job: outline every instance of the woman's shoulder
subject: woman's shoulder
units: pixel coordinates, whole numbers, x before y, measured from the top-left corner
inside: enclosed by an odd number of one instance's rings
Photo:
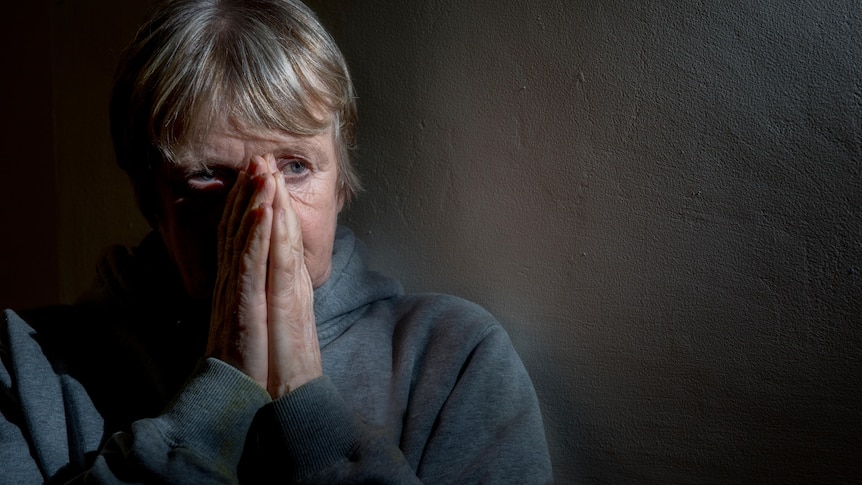
[[[470,323],[474,325],[486,326],[497,323],[494,316],[479,304],[458,296],[448,294],[427,292],[429,293],[410,293],[402,295],[398,302],[398,308],[401,313],[415,317],[427,317],[446,323]]]
[[[75,305],[59,304],[20,310],[8,309],[4,311],[3,323],[7,332],[14,330],[25,332],[30,335],[39,335],[39,339],[43,346],[48,347],[55,341],[61,342],[65,341],[67,345],[71,343],[67,339],[80,339],[92,328],[95,321],[84,308]]]
[[[493,334],[506,334],[504,329],[493,315],[479,304],[457,296],[438,293],[415,293],[404,295],[397,299],[395,310],[397,323],[395,336],[421,343],[426,346],[464,349],[468,351]]]

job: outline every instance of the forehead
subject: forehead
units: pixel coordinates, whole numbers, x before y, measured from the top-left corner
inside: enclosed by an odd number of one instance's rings
[[[199,130],[187,140],[185,147],[179,154],[176,161],[178,165],[186,166],[203,164],[208,165],[212,164],[236,166],[245,166],[253,156],[271,153],[276,156],[302,156],[323,162],[335,155],[335,140],[332,127],[315,134],[297,134],[284,130],[275,130],[251,127],[231,120],[219,120],[207,128]]]

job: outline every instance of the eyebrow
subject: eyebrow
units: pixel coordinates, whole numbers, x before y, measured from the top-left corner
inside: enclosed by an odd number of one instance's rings
[[[329,160],[326,156],[321,141],[328,141],[330,138],[323,138],[317,139],[317,135],[296,135],[290,134],[290,140],[283,140],[275,138],[265,137],[253,137],[252,139],[274,144],[269,153],[271,153],[278,158],[279,154],[286,152],[292,152],[298,155],[304,155],[313,162],[323,167],[335,162],[335,160]],[[329,131],[321,133],[331,137],[334,135]],[[337,143],[333,136],[331,143]]]
[[[269,151],[258,154],[272,153],[277,159],[286,153],[294,153],[307,158],[324,168],[336,160],[330,160],[325,156],[324,149],[318,141],[311,141],[311,137],[293,135],[289,141],[280,140],[275,138],[258,136],[247,138],[252,140],[270,144]],[[174,163],[169,164],[169,168],[172,172],[186,175],[203,171],[210,171],[214,167],[226,167],[234,165],[234,161],[221,159],[217,157],[213,157],[190,150],[178,157]]]
[[[334,161],[329,159],[325,155],[323,148],[321,147],[319,143],[307,142],[302,145],[297,151],[308,153],[313,162],[322,166],[326,166]]]

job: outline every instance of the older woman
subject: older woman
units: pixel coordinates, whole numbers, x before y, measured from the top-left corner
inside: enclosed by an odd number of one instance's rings
[[[111,106],[112,131],[118,163],[130,176],[140,208],[155,230],[132,252],[112,247],[100,264],[99,283],[76,305],[42,309],[21,316],[8,311],[0,333],[3,366],[0,375],[0,464],[5,482],[22,483],[75,479],[86,482],[418,482],[542,482],[551,480],[546,443],[533,387],[503,328],[483,309],[455,297],[404,294],[398,283],[365,268],[361,244],[336,222],[340,211],[359,189],[350,160],[356,116],[352,84],[342,55],[313,14],[294,0],[178,0],[164,3],[138,33],[119,66]]]

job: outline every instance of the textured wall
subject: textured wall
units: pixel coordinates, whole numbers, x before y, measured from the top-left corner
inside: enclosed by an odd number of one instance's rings
[[[710,479],[799,481],[847,478],[860,452],[862,344],[862,49],[862,3],[845,1],[745,1],[709,2],[388,0],[371,2],[315,1],[345,50],[355,75],[360,101],[361,169],[368,190],[345,218],[369,243],[377,265],[400,277],[410,289],[451,292],[477,300],[497,315],[512,334],[539,389],[560,482],[697,482]]]
[[[559,483],[780,482],[848,482],[862,479],[854,461],[862,454],[862,76],[862,4],[856,1],[750,0],[706,2],[374,0],[363,1],[312,1],[343,47],[353,69],[360,98],[361,170],[367,190],[343,218],[369,243],[376,266],[402,279],[409,289],[451,292],[485,304],[510,332],[538,387]],[[124,178],[112,165],[104,111],[116,52],[140,20],[145,0],[50,2],[50,19],[27,17],[34,30],[50,25],[54,160],[56,185],[2,182],[3,269],[12,257],[19,273],[28,259],[47,282],[3,279],[2,295],[29,293],[35,301],[70,298],[88,283],[98,248],[113,241],[132,243],[146,228],[134,211]],[[31,199],[51,202],[40,209],[54,229],[32,226],[13,240],[6,229],[22,227],[15,215]],[[49,149],[14,145],[33,131],[6,117],[7,147]],[[17,69],[19,77],[44,83],[44,62]],[[22,159],[10,149],[2,171]]]

